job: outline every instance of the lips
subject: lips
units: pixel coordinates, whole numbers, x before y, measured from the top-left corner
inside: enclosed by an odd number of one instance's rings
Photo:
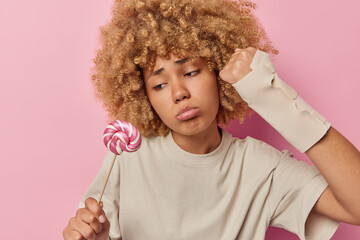
[[[179,112],[176,117],[178,120],[183,121],[191,119],[199,115],[200,111],[199,108],[190,107],[186,107]]]

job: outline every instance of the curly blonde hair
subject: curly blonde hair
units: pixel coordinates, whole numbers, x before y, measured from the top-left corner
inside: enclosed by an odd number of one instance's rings
[[[188,57],[189,52],[193,58],[201,57],[207,61],[209,69],[217,74],[220,103],[217,119],[218,123],[225,126],[233,119],[238,119],[242,122],[249,108],[236,91],[231,85],[221,80],[218,74],[230,58],[236,48],[246,48],[250,46],[266,52],[277,54],[262,27],[252,13],[255,8],[255,4],[249,1],[241,0],[116,0],[113,8],[112,19],[101,30],[101,46],[94,60],[93,79],[97,95],[102,100],[111,120],[120,119],[131,122],[138,128],[142,135],[147,137],[168,135],[170,129],[162,121],[152,107],[148,98],[142,76],[142,70],[146,68],[150,69],[154,67],[156,57],[166,57],[171,53],[179,57]]]

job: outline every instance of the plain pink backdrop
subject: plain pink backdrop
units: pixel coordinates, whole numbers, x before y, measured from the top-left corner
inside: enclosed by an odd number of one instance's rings
[[[112,1],[79,0],[75,1],[23,0],[0,0],[0,155],[1,159],[0,176],[1,209],[0,228],[1,239],[62,239],[62,230],[76,210],[79,201],[101,164],[105,149],[102,142],[102,132],[106,124],[106,114],[94,96],[90,80],[90,71],[93,57],[98,46],[98,27],[106,22],[109,18]],[[321,113],[359,149],[360,145],[359,79],[360,27],[358,11],[360,3],[355,0],[290,1],[286,0],[257,0],[258,6],[256,13],[280,53],[274,60],[279,75],[297,90],[302,97]],[[305,155],[298,153],[267,124],[256,115],[241,126],[233,121],[228,129],[233,135],[241,137],[248,135],[264,140],[280,149],[287,148],[294,152],[298,159],[308,161]],[[360,227],[341,224],[333,239],[360,239]],[[270,227],[266,239],[298,239],[295,235]]]

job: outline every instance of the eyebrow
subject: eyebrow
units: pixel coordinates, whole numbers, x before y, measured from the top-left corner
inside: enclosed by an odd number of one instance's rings
[[[176,65],[180,65],[185,63],[189,61],[190,59],[191,58],[186,58],[184,59],[177,60],[173,63]],[[153,72],[149,75],[149,77],[153,76],[158,75],[165,69],[163,68],[161,68]]]

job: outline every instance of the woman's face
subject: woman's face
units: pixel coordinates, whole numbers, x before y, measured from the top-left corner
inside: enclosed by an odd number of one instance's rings
[[[217,130],[216,116],[219,108],[219,97],[216,77],[215,73],[210,71],[205,60],[199,59],[193,60],[189,58],[181,59],[170,53],[170,59],[157,58],[153,71],[144,70],[144,80],[148,96],[153,107],[163,122],[173,131],[173,135],[178,134],[188,136],[195,135],[211,129]]]

